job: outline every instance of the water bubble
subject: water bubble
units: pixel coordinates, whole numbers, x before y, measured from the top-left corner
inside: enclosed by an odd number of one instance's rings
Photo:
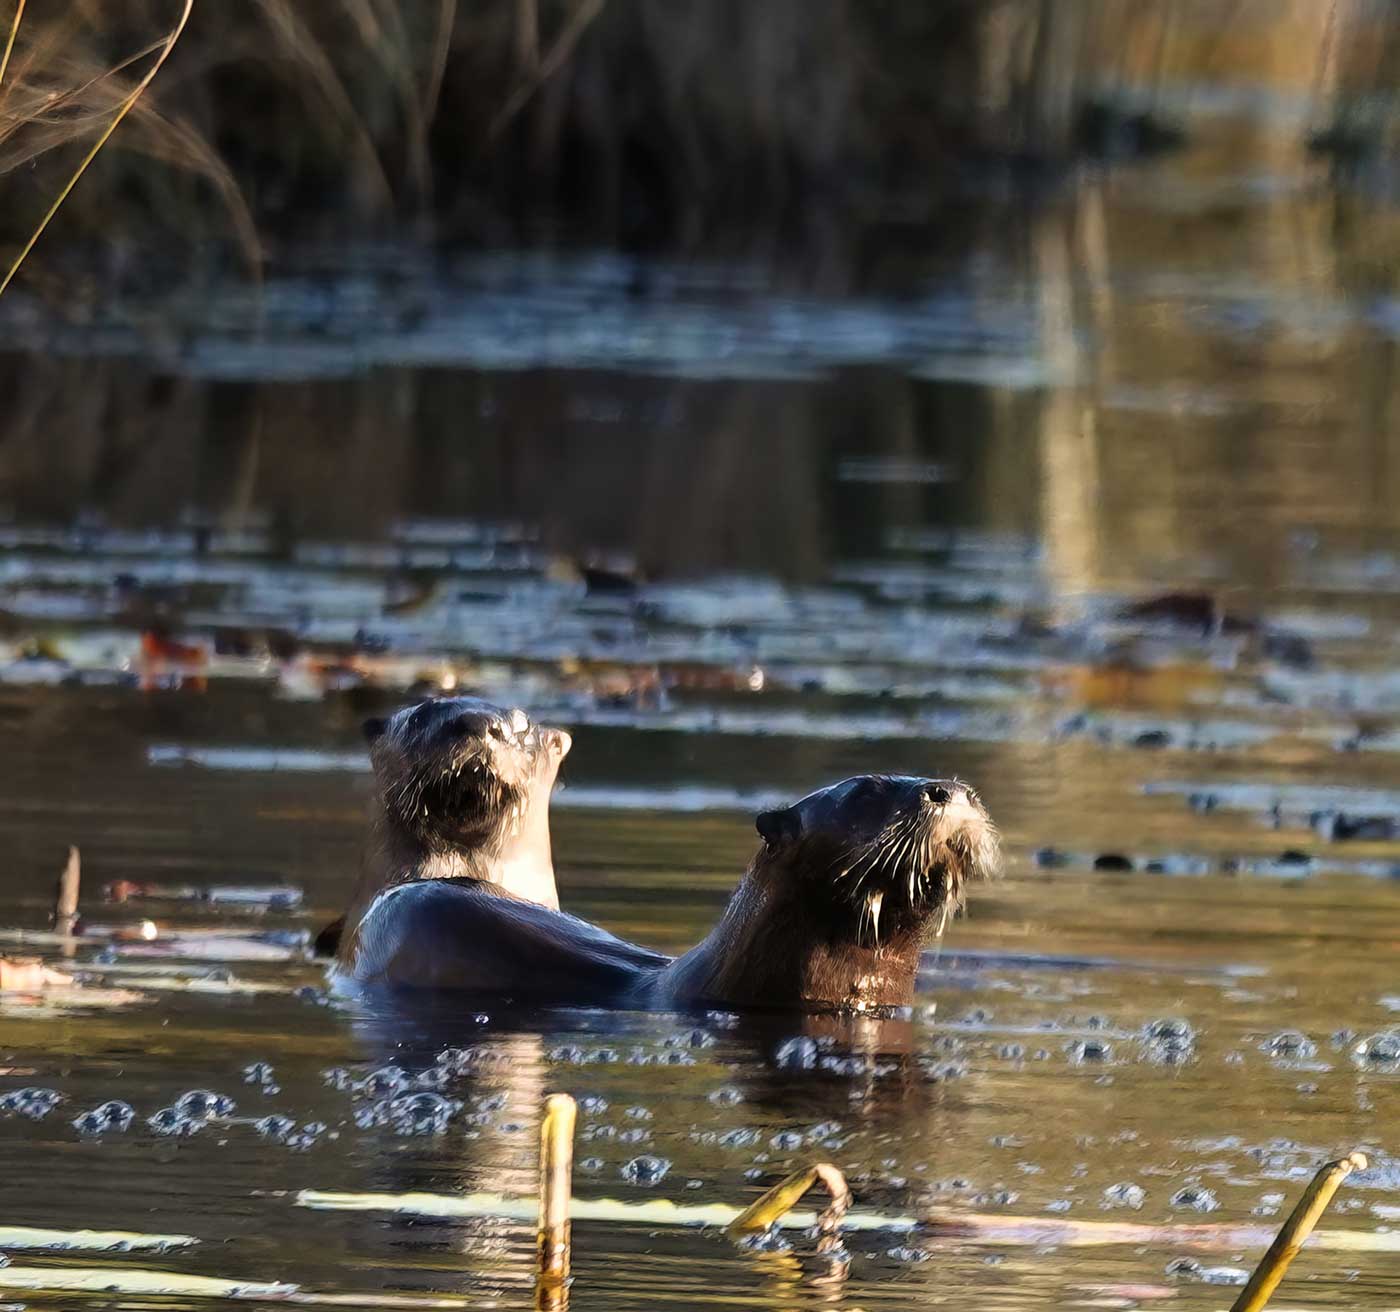
[[[1105,1189],[1103,1196],[1105,1206],[1110,1208],[1125,1207],[1135,1210],[1141,1210],[1147,1197],[1145,1190],[1133,1183],[1121,1182]]]
[[[1258,1203],[1252,1210],[1253,1214],[1267,1217],[1277,1215],[1283,1205],[1286,1196],[1281,1193],[1267,1193],[1262,1195]]]
[[[1380,1032],[1360,1041],[1353,1047],[1353,1053],[1359,1063],[1370,1067],[1387,1069],[1400,1065],[1400,1033],[1392,1032]]]
[[[52,1089],[35,1087],[28,1087],[11,1091],[0,1097],[0,1113],[22,1115],[35,1120],[44,1119],[63,1099],[63,1095]]]
[[[871,1065],[865,1058],[853,1055],[843,1056],[823,1055],[817,1063],[821,1068],[838,1075],[849,1077],[863,1075],[871,1071]]]
[[[134,1120],[135,1112],[131,1105],[119,1100],[111,1100],[92,1110],[82,1113],[72,1124],[82,1134],[98,1134],[110,1131],[125,1132]]]
[[[1183,1257],[1172,1260],[1165,1268],[1166,1274],[1175,1278],[1192,1280],[1211,1285],[1235,1286],[1247,1284],[1250,1273],[1240,1268],[1226,1267],[1206,1267],[1194,1258]]]
[[[1219,1266],[1202,1269],[1199,1277],[1203,1283],[1222,1286],[1244,1286],[1248,1281],[1251,1272],[1241,1268]]]
[[[1195,1042],[1195,1032],[1189,1021],[1182,1018],[1160,1018],[1148,1023],[1144,1029],[1145,1036],[1150,1040],[1166,1041],[1190,1044]]]
[[[794,1131],[781,1131],[773,1136],[770,1140],[770,1145],[782,1151],[792,1151],[802,1147],[805,1141],[803,1135]]]
[[[1275,1034],[1265,1040],[1259,1045],[1261,1050],[1274,1057],[1286,1059],[1307,1059],[1316,1054],[1316,1045],[1304,1034],[1295,1030],[1287,1030]]]
[[[258,1061],[243,1068],[242,1075],[245,1083],[266,1086],[274,1082],[274,1069],[268,1062]]]
[[[987,1207],[1003,1207],[1010,1206],[1017,1202],[1020,1195],[1015,1191],[1004,1189],[998,1189],[976,1196],[973,1201],[977,1205]]]
[[[709,1101],[718,1105],[733,1105],[744,1101],[744,1096],[741,1090],[732,1085],[723,1085],[711,1091],[707,1096]]]
[[[1172,1207],[1202,1212],[1212,1212],[1218,1209],[1220,1205],[1214,1193],[1205,1187],[1192,1185],[1184,1187],[1171,1197],[1170,1202]]]
[[[584,1096],[578,1100],[578,1107],[587,1114],[597,1115],[607,1111],[610,1105],[606,1098],[596,1095]]]
[[[798,1036],[786,1040],[780,1044],[775,1053],[775,1064],[782,1069],[814,1069],[818,1058],[818,1049],[814,1040],[805,1036]]]
[[[285,1139],[296,1127],[296,1123],[289,1117],[278,1115],[268,1115],[256,1121],[254,1127],[257,1132],[264,1137],[274,1139]]]
[[[653,1113],[647,1108],[640,1106],[634,1106],[626,1109],[625,1114],[629,1118],[637,1120],[649,1120],[653,1119]]]
[[[207,1123],[204,1119],[188,1115],[176,1106],[168,1106],[158,1110],[147,1119],[148,1126],[159,1136],[186,1137],[197,1133],[206,1127]]]
[[[751,1251],[780,1253],[790,1251],[792,1245],[781,1233],[780,1229],[775,1225],[759,1233],[745,1236],[739,1241],[739,1246]]]
[[[1112,1049],[1109,1043],[1096,1039],[1087,1039],[1071,1042],[1065,1049],[1072,1061],[1079,1063],[1106,1062],[1111,1056]]]
[[[420,1091],[382,1100],[362,1106],[355,1113],[355,1124],[363,1129],[386,1126],[401,1135],[424,1135],[444,1133],[451,1119],[462,1106],[460,1102],[429,1091]]]
[[[357,1096],[361,1094],[376,1098],[384,1098],[396,1095],[403,1091],[410,1082],[409,1075],[401,1068],[394,1065],[388,1065],[372,1072],[352,1086],[352,1090]]]
[[[213,1117],[227,1117],[233,1115],[236,1110],[236,1103],[232,1098],[206,1089],[194,1089],[181,1094],[174,1104],[176,1111],[185,1116],[202,1119]]]
[[[642,1155],[629,1160],[621,1169],[622,1178],[632,1183],[650,1187],[659,1182],[669,1171],[671,1163],[666,1159],[650,1155]]]

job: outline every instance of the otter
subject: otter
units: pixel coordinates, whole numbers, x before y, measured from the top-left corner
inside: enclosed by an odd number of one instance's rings
[[[909,776],[869,775],[844,780],[756,818],[761,845],[714,928],[699,945],[676,960],[615,936],[581,919],[518,897],[502,884],[468,874],[399,882],[384,889],[352,919],[336,968],[337,981],[361,988],[452,990],[529,1003],[648,1009],[707,1007],[888,1012],[911,1003],[921,948],[962,904],[969,883],[992,876],[998,863],[997,834],[977,795],[963,782]]]
[[[489,884],[516,898],[551,909],[559,907],[549,831],[549,801],[562,762],[572,744],[564,729],[535,725],[522,709],[507,710],[475,697],[433,698],[403,709],[387,719],[371,719],[363,725],[375,778],[372,835],[357,888],[346,915],[321,931],[315,943],[318,954],[337,956],[348,925],[357,925],[372,902],[387,889],[417,880],[470,879]]]

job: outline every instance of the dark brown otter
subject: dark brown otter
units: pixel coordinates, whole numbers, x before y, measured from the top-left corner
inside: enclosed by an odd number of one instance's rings
[[[534,725],[522,709],[506,710],[474,697],[434,698],[365,725],[375,777],[373,828],[358,886],[346,916],[319,936],[318,948],[343,955],[365,911],[387,889],[417,880],[468,879],[482,881],[525,901],[549,908],[558,908],[549,829],[549,800],[561,763],[572,743],[566,731]]]
[[[901,776],[861,776],[819,790],[790,807],[758,816],[761,847],[717,924],[702,943],[674,962],[571,916],[520,900],[493,884],[477,878],[418,880],[384,890],[365,911],[340,958],[341,978],[368,986],[453,989],[537,1003],[651,1008],[692,1005],[873,1011],[905,1006],[912,1000],[920,949],[962,902],[967,884],[994,872],[998,850],[995,830],[976,795],[962,783]]]
[[[879,775],[851,778],[813,793],[789,808],[760,814],[756,827],[764,842],[717,924],[703,942],[668,967],[658,984],[663,995],[733,1006],[833,1007],[854,1012],[909,1004],[921,950],[927,939],[942,932],[951,913],[962,906],[968,882],[991,876],[999,862],[997,833],[976,795],[962,782]]]

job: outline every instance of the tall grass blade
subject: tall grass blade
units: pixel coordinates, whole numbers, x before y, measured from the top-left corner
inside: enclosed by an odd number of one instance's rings
[[[183,32],[193,9],[194,0],[185,0],[180,18],[163,45],[151,67],[128,95],[107,127],[101,134],[59,194],[9,268],[0,284],[0,296],[3,294],[61,206],[92,162],[126,116],[135,105],[166,61]]]
[[[15,41],[20,25],[25,6],[26,0],[17,0],[17,4],[8,35],[3,55],[0,59],[0,88],[3,88],[5,75],[9,64]]]

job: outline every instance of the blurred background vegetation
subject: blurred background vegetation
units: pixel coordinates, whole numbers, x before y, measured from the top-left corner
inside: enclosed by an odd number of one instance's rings
[[[0,440],[0,497],[21,511],[66,519],[80,506],[143,523],[197,504],[227,516],[268,509],[289,534],[378,532],[401,512],[538,516],[566,546],[632,552],[652,571],[752,567],[812,576],[854,544],[852,524],[963,520],[1047,538],[1052,574],[1068,587],[1133,576],[1136,562],[1198,562],[1204,544],[1250,576],[1271,578],[1290,534],[1319,525],[1351,545],[1393,533],[1400,464],[1389,435],[1394,373],[1389,301],[1400,260],[1400,210],[1394,203],[1400,3],[1395,0],[766,0],[319,0],[199,0],[177,50],[73,194],[0,309],[0,382],[10,399]],[[75,1],[26,12],[0,98],[0,257],[11,256],[144,69],[179,11],[173,0]],[[879,486],[861,499],[834,481],[843,458],[942,459],[953,485]],[[440,261],[485,252],[624,257],[614,270],[507,266],[485,275],[498,305]],[[692,297],[712,316],[687,359],[639,359],[675,326]],[[884,348],[908,306],[935,340]],[[594,317],[624,324],[622,347],[596,347]],[[775,295],[799,295],[805,326],[794,338]],[[307,494],[335,461],[337,496]],[[255,307],[229,291],[266,278]],[[800,347],[821,357],[784,362],[773,353]],[[1237,514],[1248,470],[1255,513]],[[507,328],[520,356],[499,366]]]
[[[1181,144],[1195,103],[1269,96],[1292,118],[1296,143],[1323,146],[1349,161],[1386,155],[1392,144],[1400,9],[1384,0],[937,0],[922,4],[841,0],[710,0],[326,0],[311,6],[287,0],[201,1],[179,50],[63,217],[62,243],[113,273],[160,279],[212,261],[258,264],[287,242],[404,239],[477,246],[603,242],[630,250],[851,257],[884,232],[958,221],[949,200],[970,184],[1048,185],[1083,158],[1131,158]],[[0,162],[6,194],[0,237],[21,238],[55,192],[68,156],[100,129],[141,71],[140,56],[175,19],[171,0],[75,0],[59,7],[33,5],[21,24],[7,85],[0,89]]]

